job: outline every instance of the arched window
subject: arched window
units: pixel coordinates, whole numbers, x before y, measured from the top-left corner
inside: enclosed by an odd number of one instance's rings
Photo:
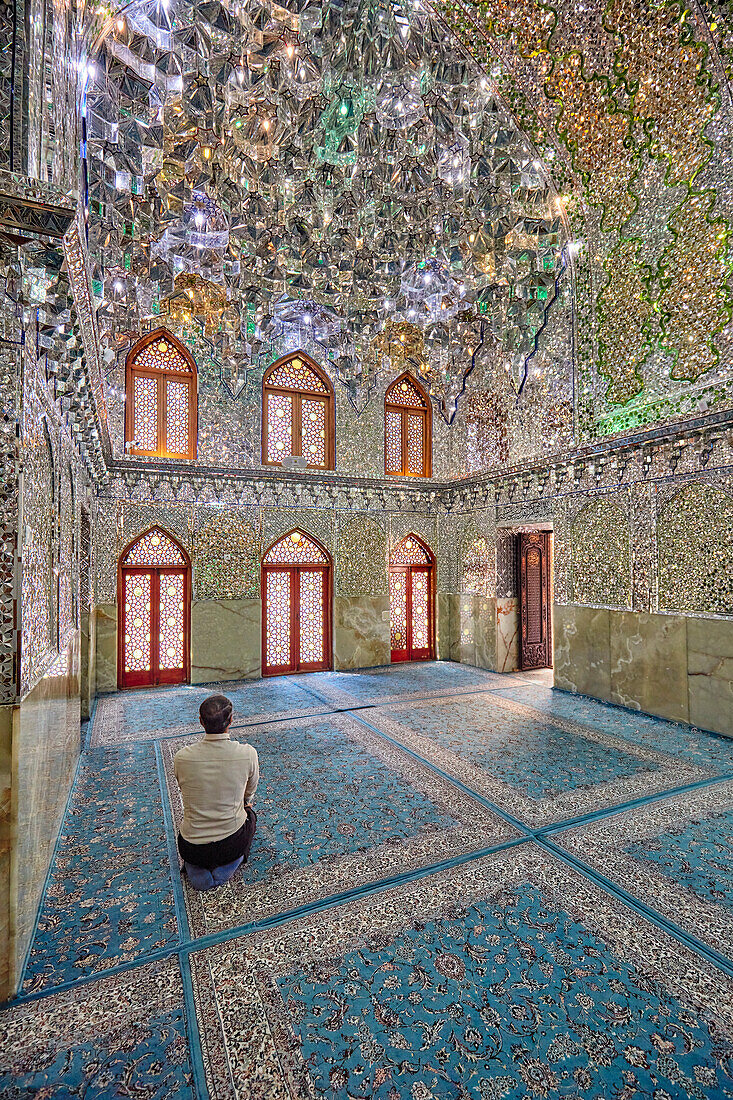
[[[127,453],[154,457],[196,459],[197,425],[196,367],[192,356],[176,338],[161,328],[143,337],[129,352],[126,364],[126,416],[125,437]]]
[[[389,387],[385,395],[385,473],[390,474],[427,477],[431,476],[431,412],[429,399],[418,382],[406,372]]]
[[[334,469],[335,465],[333,388],[327,375],[308,357],[300,352],[286,356],[274,363],[265,374],[263,380],[263,418],[262,459],[264,464],[281,465],[284,458],[291,456],[304,458],[308,467],[319,469]]]
[[[433,659],[435,650],[435,558],[424,542],[414,534],[410,534],[394,547],[390,555],[389,572],[391,656],[393,662]]]
[[[118,683],[120,688],[152,686],[185,682],[189,675],[190,587],[190,561],[186,551],[162,528],[153,527],[141,535],[124,550],[119,562],[118,601]]]
[[[331,667],[331,559],[324,547],[297,528],[282,537],[272,545],[263,557],[262,570],[262,599],[263,603],[262,636],[263,647],[262,670],[264,676],[309,671],[320,671]]]

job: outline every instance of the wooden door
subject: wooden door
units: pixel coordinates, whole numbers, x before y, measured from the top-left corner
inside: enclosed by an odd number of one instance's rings
[[[433,582],[433,564],[416,565],[392,565],[389,572],[390,604],[391,658],[393,662],[431,659],[434,653]]]
[[[263,676],[282,675],[298,672],[321,671],[330,667],[330,570],[328,566],[310,565],[286,566],[268,565],[263,570]]]
[[[525,670],[552,667],[551,602],[551,545],[549,532],[531,532],[519,534],[518,558],[520,609],[520,669]]]
[[[187,682],[189,584],[189,570],[182,568],[131,568],[121,569],[120,644],[118,681],[121,688],[144,687]]]

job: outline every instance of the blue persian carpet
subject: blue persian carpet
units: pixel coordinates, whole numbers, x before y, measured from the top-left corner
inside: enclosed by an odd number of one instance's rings
[[[558,717],[546,718],[529,707],[507,699],[492,691],[388,705],[370,710],[363,720],[415,753],[430,759],[443,772],[481,794],[485,799],[529,828],[547,826],[709,778],[717,772],[623,739],[603,730]]]
[[[552,836],[559,846],[616,883],[634,897],[667,916],[686,931],[733,961],[733,781],[712,784],[593,822],[578,828],[559,831]]]
[[[258,1060],[247,1049],[247,1032],[266,1026],[279,1045],[279,1064],[260,1063],[272,1096],[287,1083],[297,1096],[306,1081],[321,1100],[369,1100],[531,1097],[660,1100],[690,1097],[718,1100],[733,1097],[731,1068],[733,1006],[720,1007],[733,989],[733,977],[723,975],[637,915],[631,920],[622,906],[536,847],[526,846],[517,855],[506,853],[330,911],[201,952],[196,960],[198,1001],[205,1028],[206,1071],[212,1095],[218,1095],[219,1073],[212,1059],[218,1042],[227,1041],[234,1087],[241,1096]],[[238,975],[252,992],[245,1024],[232,1003],[229,992]]]
[[[182,727],[198,729],[198,709],[204,698],[213,693],[224,693],[232,700],[234,711],[233,724],[271,719],[292,714],[309,714],[328,709],[291,679],[281,677],[245,683],[220,683],[172,688],[152,691],[141,690],[102,697],[98,702],[91,730],[91,744],[95,746],[129,740],[151,739],[180,731]]]
[[[419,662],[380,667],[362,672],[322,672],[300,677],[297,681],[326,700],[340,706],[350,706],[436,692],[449,693],[504,686],[506,678],[489,671],[449,662]]]
[[[84,754],[80,762],[77,780],[61,834],[25,976],[24,991],[30,992],[49,984],[60,984],[134,959],[179,942],[161,798],[153,746],[133,744]]]
[[[552,797],[566,791],[598,784],[632,775],[642,769],[649,771],[657,770],[658,764],[641,762],[635,755],[530,717],[490,709],[491,698],[472,699],[455,698],[447,715],[445,706],[414,705],[408,710],[389,711],[395,722],[407,725],[438,745],[462,756],[532,798]],[[478,726],[477,718],[482,711],[487,720]]]
[[[272,869],[301,868],[324,859],[331,860],[387,840],[402,840],[412,837],[426,827],[447,828],[454,820],[445,810],[432,804],[425,795],[359,744],[340,735],[334,724],[325,719],[312,724],[294,722],[285,728],[260,729],[245,738],[257,748],[263,777],[256,803],[262,820],[257,844],[243,877],[249,882],[265,881]]]
[[[698,765],[728,773],[733,772],[733,739],[709,734],[686,725],[671,722],[611,705],[605,705],[594,700],[551,689],[543,685],[519,686],[499,689],[498,695],[527,705],[551,717],[562,717],[614,735],[635,744],[649,747]]]
[[[388,1100],[396,1094],[450,1100],[461,1095],[513,1098],[581,1095],[589,1100],[623,1096],[672,1096],[733,1097],[733,1079],[713,1019],[691,1019],[686,1006],[608,951],[599,938],[565,912],[549,909],[539,891],[530,887],[501,907],[485,903],[473,906],[460,918],[426,922],[383,947],[369,945],[278,980],[278,989],[302,1043],[302,1055],[319,1096],[350,1100]]]
[[[429,769],[345,714],[255,726],[237,738],[256,747],[262,772],[257,794],[258,830],[249,860],[225,890],[206,896],[187,890],[192,928],[203,933],[292,908],[296,904],[446,858],[521,835]],[[174,819],[179,822],[182,812],[172,768],[173,757],[182,742],[169,739],[163,748]]]
[[[0,1097],[175,1100],[244,1100],[250,1096],[357,1100],[727,1100],[733,1097],[733,743],[678,725],[465,666],[443,662],[220,685],[129,692],[99,699],[48,878],[18,1000],[0,1012]],[[174,751],[197,735],[197,705],[211,690],[224,690],[235,702],[235,735],[258,749],[262,775],[256,805],[260,820],[250,862],[221,890],[200,895],[180,877],[175,839],[181,804],[171,770]]]
[[[184,996],[178,964],[170,961],[158,966],[143,966],[134,971],[101,978],[94,983],[25,1004],[0,1016],[0,1096],[14,1099],[54,1097],[84,1100],[111,1100],[120,1096],[148,1100],[195,1100],[184,1009]]]

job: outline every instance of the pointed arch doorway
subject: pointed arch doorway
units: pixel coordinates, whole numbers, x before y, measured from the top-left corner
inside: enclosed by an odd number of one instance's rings
[[[118,586],[118,687],[123,688],[145,687],[188,682],[190,673],[190,616],[191,590],[189,557],[175,539],[160,528],[153,527],[129,544],[120,556]]]
[[[332,569],[330,554],[316,540],[296,529],[276,541],[264,555],[262,566],[262,676],[284,675],[299,672],[323,671],[332,667],[331,615]]]
[[[391,662],[423,660],[433,659],[435,651],[435,560],[429,548],[417,536],[410,534],[395,546],[390,557],[389,573]]]

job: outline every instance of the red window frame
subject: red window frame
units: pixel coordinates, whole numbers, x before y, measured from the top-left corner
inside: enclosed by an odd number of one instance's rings
[[[261,648],[262,676],[266,677],[304,672],[324,671],[333,668],[332,643],[332,626],[333,604],[332,594],[333,572],[331,555],[313,535],[302,533],[319,548],[327,559],[325,563],[300,563],[296,564],[262,563],[262,585]],[[300,662],[299,654],[300,574],[304,572],[320,572],[323,576],[323,660],[319,662]],[[290,663],[286,665],[267,665],[267,599],[268,577],[274,573],[288,573],[290,577],[290,620],[289,624],[290,646]],[[263,557],[267,556],[273,547],[291,535],[291,531],[272,542]]]
[[[314,469],[335,470],[335,414],[333,385],[325,371],[309,356],[298,350],[281,357],[270,366],[263,376],[262,419],[262,465],[282,466],[282,462],[268,457],[268,404],[270,395],[288,396],[291,400],[292,428],[292,456],[302,456],[302,399],[321,402],[325,407],[325,465],[308,463],[308,468]],[[328,391],[326,394],[315,390],[303,390],[269,385],[268,380],[282,365],[293,359],[300,359],[317,375]]]
[[[197,370],[194,358],[181,342],[166,329],[161,327],[141,338],[129,352],[126,361],[126,393],[125,438],[126,451],[131,455],[172,459],[195,459],[197,454]],[[135,439],[135,404],[134,397],[135,379],[141,377],[153,378],[156,382],[156,449],[147,449],[133,446]],[[168,451],[167,446],[166,430],[167,416],[167,384],[168,380],[186,384],[188,388],[188,445],[185,453]],[[137,359],[150,344],[163,338],[173,345],[188,364],[189,372],[184,372],[136,366]]]
[[[120,690],[190,682],[191,565],[188,555],[178,541],[166,531],[162,531],[180,551],[184,560],[182,564],[161,566],[123,565],[124,558],[132,547],[149,532],[151,527],[127,544],[119,558],[118,575],[117,683]],[[151,665],[150,670],[136,670],[125,673],[125,654],[124,649],[126,598],[126,588],[129,578],[144,574],[151,577],[151,612],[150,631]],[[162,576],[183,574],[183,633],[183,668],[160,670],[158,650],[160,601],[160,581]]]
[[[435,560],[429,547],[417,535],[409,534],[404,538],[410,538],[424,550],[428,558],[425,564],[390,564],[388,572],[406,574],[405,580],[406,588],[406,646],[400,650],[391,649],[391,661],[395,663],[405,661],[434,660],[435,652]],[[412,582],[414,573],[424,573],[427,578],[428,589],[427,593],[428,607],[428,646],[418,649],[412,646]]]
[[[408,372],[403,372],[388,388],[385,394],[385,427],[384,452],[385,474],[409,477],[430,477],[432,470],[432,411],[429,397],[420,383]],[[410,415],[420,417],[422,425],[423,461],[422,472],[409,471],[408,454],[408,419]],[[388,459],[387,430],[387,418],[389,411],[400,415],[400,437],[401,466],[399,470],[389,468]],[[422,409],[412,405],[405,405],[390,398],[404,380],[408,381],[421,397],[424,403]]]

